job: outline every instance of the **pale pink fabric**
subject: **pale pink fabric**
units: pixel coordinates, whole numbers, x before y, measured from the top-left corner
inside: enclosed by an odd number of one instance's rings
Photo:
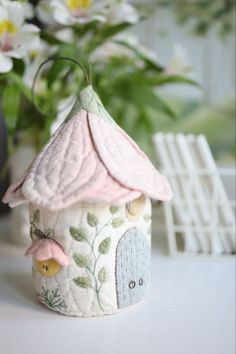
[[[19,200],[19,203],[25,201],[26,201],[22,193],[20,188],[21,186],[24,182],[26,178],[29,171],[29,169],[27,169],[23,175],[22,177],[21,177],[14,183],[9,187],[2,200],[4,204],[5,203],[9,203],[11,207],[17,205],[17,201]]]
[[[159,174],[147,157],[132,140],[116,125],[82,109],[75,117],[60,127],[36,159],[25,175],[8,190],[4,198],[5,203],[16,204],[18,196],[23,197],[35,205],[54,211],[68,207],[78,202],[106,203],[116,205],[122,204],[139,197],[142,193],[155,199],[164,200],[169,200],[172,195],[170,188],[166,179]]]
[[[30,256],[37,260],[42,261],[49,259],[53,259],[57,261],[61,266],[68,266],[69,264],[69,259],[66,255],[62,249],[54,240],[50,239],[41,239],[33,242],[31,246],[25,251],[25,256],[30,257]]]
[[[144,194],[155,199],[167,201],[172,198],[172,192],[166,179],[160,175],[148,158],[131,139],[117,126],[110,124],[91,113],[89,113],[89,122],[92,138],[97,152],[112,177],[117,180],[126,187],[141,191]]]

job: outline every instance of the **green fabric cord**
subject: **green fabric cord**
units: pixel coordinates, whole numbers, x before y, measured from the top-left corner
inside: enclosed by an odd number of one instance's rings
[[[114,120],[112,118],[108,112],[107,112],[102,103],[100,99],[93,89],[91,85],[89,85],[81,91],[80,96],[76,101],[71,111],[66,119],[66,121],[70,120],[73,117],[82,109],[83,109],[88,112],[92,113],[98,116],[111,123],[115,124]]]

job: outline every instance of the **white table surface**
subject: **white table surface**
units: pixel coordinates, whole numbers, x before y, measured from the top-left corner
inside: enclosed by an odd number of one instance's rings
[[[142,303],[125,313],[97,318],[84,319],[64,316],[48,310],[37,303],[31,277],[31,262],[23,257],[24,249],[12,245],[6,241],[8,235],[6,230],[8,225],[3,219],[0,223],[0,278],[0,354],[127,354],[235,354],[235,259],[223,260],[202,259],[182,260],[170,258],[166,253],[165,239],[153,235],[152,282],[149,297]]]

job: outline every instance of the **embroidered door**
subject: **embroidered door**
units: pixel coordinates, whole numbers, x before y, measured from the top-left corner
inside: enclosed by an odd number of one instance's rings
[[[116,254],[116,281],[117,303],[119,309],[136,303],[144,298],[148,288],[150,273],[150,244],[145,235],[137,228],[131,228],[122,236],[118,243]]]

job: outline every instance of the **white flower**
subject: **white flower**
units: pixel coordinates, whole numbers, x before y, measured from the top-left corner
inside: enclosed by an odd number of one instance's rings
[[[37,9],[37,15],[42,22],[49,25],[55,23],[67,26],[68,25],[84,24],[93,21],[105,22],[111,25],[116,25],[122,23],[128,23],[133,24],[138,22],[139,18],[137,10],[126,0],[56,0],[41,0]]]
[[[21,3],[24,9],[24,17],[27,19],[32,19],[34,16],[34,8],[32,4],[31,4],[26,0],[21,0]]]
[[[192,74],[192,68],[191,64],[186,48],[185,48],[179,44],[175,44],[174,47],[173,52],[173,56],[170,62],[170,63],[164,72],[168,75],[178,75],[191,76]]]
[[[24,59],[26,65],[25,66],[25,71],[23,77],[23,81],[30,87],[32,86],[35,75],[41,63],[54,53],[56,47],[51,47],[45,42],[38,37],[37,37],[31,42],[31,46],[28,49],[27,55]],[[36,83],[35,92],[37,92],[41,90],[41,86],[40,77],[39,77]]]
[[[54,20],[53,15],[53,9],[51,5],[51,1],[49,0],[41,0],[36,8],[36,14],[39,20],[43,23],[49,26],[49,27],[53,27],[56,23]]]
[[[104,13],[105,7],[103,1],[81,0],[50,0],[50,4],[52,11],[52,16],[56,22],[62,25],[71,25],[82,24],[90,22],[95,20],[103,22],[105,21]]]
[[[72,29],[71,28],[67,28],[63,27],[63,28],[56,31],[55,32],[55,38],[56,38],[61,41],[67,43],[74,43],[74,33]]]
[[[27,51],[32,41],[35,37],[39,31],[38,27],[34,25],[30,24],[25,24],[24,21],[25,20],[24,7],[20,2],[14,1],[1,0],[0,3],[0,73],[5,73],[11,70],[13,65],[12,58],[22,58],[27,55]]]
[[[105,42],[96,49],[93,53],[91,57],[91,61],[95,63],[100,62],[104,63],[111,58],[118,57],[131,57],[132,53],[131,52],[128,48],[123,47],[115,42],[111,40]]]
[[[139,67],[143,67],[144,63],[144,58],[148,59],[157,64],[158,64],[158,58],[156,53],[145,47],[139,42],[138,38],[131,34],[126,32],[127,33],[121,33],[116,36],[111,40],[105,42],[94,51],[91,57],[92,62],[96,63],[101,62],[103,63],[111,58],[118,57],[126,57],[134,60],[134,63]],[[131,49],[134,48],[134,50]]]
[[[106,22],[109,24],[113,25],[117,25],[121,23],[127,23],[134,24],[138,22],[139,20],[139,15],[136,9],[130,4],[125,0],[108,0],[107,2],[107,6],[108,10],[106,16]]]

